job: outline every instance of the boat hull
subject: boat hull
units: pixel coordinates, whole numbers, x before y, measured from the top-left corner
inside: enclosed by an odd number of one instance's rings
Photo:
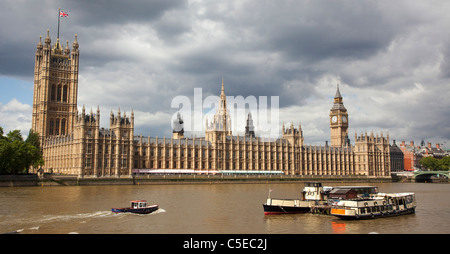
[[[337,214],[333,212],[333,208],[331,211],[331,215],[332,215],[344,220],[363,220],[379,218],[386,217],[400,216],[403,215],[411,214],[415,213],[415,208],[408,208],[408,209],[397,211],[379,213],[375,213],[360,215],[349,215]]]
[[[112,208],[112,212],[117,213],[127,213],[144,214],[148,214],[153,212],[159,209],[159,206],[157,205],[152,205],[154,206],[150,206],[141,208]]]
[[[305,213],[309,213],[311,209],[309,208],[311,207],[297,207],[289,206],[271,205],[263,204],[264,212],[265,215],[284,214],[290,214]]]

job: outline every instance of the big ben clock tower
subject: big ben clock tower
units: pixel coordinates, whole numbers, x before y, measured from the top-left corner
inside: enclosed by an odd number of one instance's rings
[[[330,119],[331,141],[331,147],[342,147],[350,144],[348,137],[348,114],[346,109],[343,104],[343,99],[340,93],[339,89],[339,85],[338,83],[336,93],[334,99],[334,104],[330,111]]]

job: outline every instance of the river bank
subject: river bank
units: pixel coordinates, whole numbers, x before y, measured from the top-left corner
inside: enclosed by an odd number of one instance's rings
[[[396,182],[410,182],[414,179],[383,178],[360,176],[302,176],[280,175],[275,176],[269,175],[177,175],[141,175],[130,177],[85,177],[81,178],[75,175],[48,175],[40,176],[33,174],[26,175],[16,175],[0,176],[0,187],[13,187],[36,186],[79,186],[102,185],[137,185],[160,184],[208,184],[243,183],[287,183],[313,181],[322,182],[347,182],[351,183],[364,182],[379,182],[383,183]]]

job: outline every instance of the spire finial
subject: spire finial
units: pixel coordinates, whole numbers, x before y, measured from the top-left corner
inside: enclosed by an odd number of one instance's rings
[[[50,45],[51,44],[51,40],[49,34],[49,29],[47,29],[47,35],[45,39],[45,43],[46,45]]]
[[[78,49],[79,45],[77,39],[77,34],[75,34],[75,39],[73,43],[73,49]]]
[[[43,45],[42,47],[42,36],[40,35],[39,41],[37,45],[37,49],[40,50],[38,49],[42,49]]]
[[[335,96],[335,98],[341,98],[342,97],[340,93],[339,86],[339,81],[337,84],[337,88]]]

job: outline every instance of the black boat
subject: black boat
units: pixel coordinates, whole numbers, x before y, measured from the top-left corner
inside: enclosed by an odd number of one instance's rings
[[[265,215],[282,214],[286,214],[305,213],[309,213],[310,211],[310,206],[304,207],[295,206],[281,205],[263,204],[264,212]]]

